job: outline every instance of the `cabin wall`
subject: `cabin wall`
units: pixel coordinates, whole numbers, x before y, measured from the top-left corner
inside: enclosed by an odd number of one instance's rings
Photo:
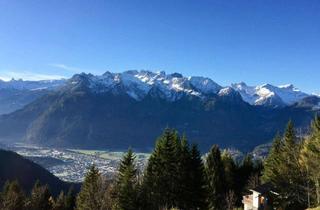
[[[260,193],[254,192],[253,192],[253,207],[255,208],[259,208],[260,205],[260,201],[259,203],[260,199]]]

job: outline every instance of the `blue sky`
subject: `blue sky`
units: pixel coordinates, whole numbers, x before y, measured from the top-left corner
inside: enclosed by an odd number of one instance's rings
[[[320,1],[316,0],[227,0],[114,0],[31,0],[27,1],[15,0],[0,0],[0,78],[48,79],[67,77],[79,72],[91,72],[99,75],[107,70],[117,72],[132,69],[164,70],[168,72],[179,72],[189,76],[194,75],[208,76],[220,84],[225,85],[235,82],[244,81],[251,85],[266,83],[271,83],[276,85],[292,83],[306,92],[320,92]]]

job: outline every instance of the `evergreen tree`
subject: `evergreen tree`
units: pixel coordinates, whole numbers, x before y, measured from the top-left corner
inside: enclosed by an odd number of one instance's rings
[[[39,181],[36,181],[31,193],[30,204],[30,208],[33,210],[49,210],[52,208],[50,198],[51,198],[51,194],[47,185],[43,186],[41,186]]]
[[[179,188],[176,206],[181,209],[187,209],[191,210],[200,209],[206,209],[206,195],[204,167],[200,154],[196,145],[192,145],[191,150],[185,136],[183,136],[180,142],[177,147],[178,167],[178,181],[180,188]]]
[[[137,170],[135,164],[135,157],[132,150],[130,148],[127,153],[126,153],[121,161],[119,169],[119,173],[117,177],[116,186],[115,188],[116,192],[115,191],[116,199],[116,208],[122,210],[134,210],[138,209],[137,202],[137,189],[138,185],[137,180]]]
[[[71,186],[68,191],[68,193],[67,193],[65,202],[66,204],[66,210],[73,210],[75,208],[76,202],[76,198],[73,186]]]
[[[225,178],[226,183],[226,187],[228,191],[231,190],[233,191],[235,188],[235,181],[236,169],[236,165],[233,158],[232,157],[230,153],[226,150],[224,150],[221,156],[222,161],[223,163]]]
[[[89,170],[85,177],[85,179],[83,183],[82,184],[81,190],[78,195],[76,201],[76,209],[79,210],[100,210],[101,208],[101,204],[102,200],[101,195],[101,176],[97,168],[93,165]]]
[[[280,172],[281,159],[280,154],[281,156],[281,149],[282,145],[281,136],[278,134],[277,134],[273,141],[272,146],[270,150],[269,154],[264,163],[264,170],[262,179],[266,182],[270,182],[275,185],[277,184],[278,180],[280,178],[281,170]]]
[[[303,145],[303,150],[302,148],[300,159],[303,165],[307,172],[308,177],[309,177],[312,182],[308,182],[308,193],[309,197],[311,197],[310,188],[313,188],[309,185],[313,184],[315,189],[315,205],[318,206],[320,205],[320,116],[316,116],[314,120],[311,125],[311,134],[306,140]],[[309,199],[308,198],[310,204],[310,198]]]
[[[254,161],[253,160],[252,155],[248,154],[246,155],[245,155],[242,161],[242,163],[240,167],[239,166],[239,171],[244,184],[247,184],[247,182],[250,176],[252,176],[255,171]]]
[[[233,183],[234,185],[234,190],[233,190],[236,196],[236,205],[241,207],[242,203],[242,195],[246,193],[248,193],[247,190],[247,186],[249,178],[252,175],[254,168],[251,155],[245,155],[244,158],[235,165],[235,174]],[[226,175],[226,179],[233,179],[227,173]],[[227,185],[230,185],[229,181],[227,181]]]
[[[240,171],[237,164],[234,160],[229,151],[225,150],[222,153],[221,158],[223,163],[225,178],[225,186],[227,194],[226,195],[226,202],[227,206],[226,207],[234,205],[242,206],[242,199],[244,184],[246,180],[243,181],[243,179],[241,173],[243,173],[241,169]]]
[[[191,160],[190,167],[191,169],[189,174],[190,174],[189,182],[190,190],[190,194],[191,196],[186,198],[186,200],[190,201],[190,204],[188,209],[193,210],[205,210],[208,208],[206,199],[207,199],[206,179],[204,165],[199,151],[196,145],[192,145],[190,150]]]
[[[114,204],[116,204],[114,192],[115,192],[113,183],[108,183],[108,184],[103,193],[102,204],[101,210],[115,210],[117,206]],[[139,208],[137,209],[141,209],[143,208]]]
[[[303,209],[306,205],[307,201],[306,186],[306,175],[299,162],[300,146],[297,142],[296,136],[292,122],[290,121],[288,124],[284,134],[282,140],[277,136],[273,144],[272,148],[268,157],[265,162],[265,166],[263,176],[263,180],[266,182],[271,182],[279,195],[275,198],[274,203],[275,207],[277,205],[284,209]]]
[[[206,171],[208,190],[208,199],[209,209],[212,210],[219,210],[223,209],[225,205],[224,200],[225,202],[225,196],[226,190],[224,185],[225,181],[225,177],[224,173],[223,162],[222,164],[220,149],[216,145],[211,148],[211,149],[206,159]]]
[[[18,182],[16,181],[12,181],[14,182],[7,182],[5,185],[2,195],[2,197],[0,206],[2,210],[23,210],[25,207],[25,196]]]
[[[192,195],[191,188],[192,182],[191,178],[191,174],[193,169],[191,166],[191,159],[189,146],[185,136],[183,136],[181,142],[177,142],[176,150],[178,161],[177,166],[177,170],[178,174],[177,180],[179,183],[180,188],[178,188],[177,194],[179,195],[177,198],[176,207],[178,207],[182,209],[191,209],[192,204],[190,199]]]
[[[67,210],[66,199],[66,197],[63,191],[61,191],[58,197],[54,203],[52,209],[53,210]]]
[[[281,171],[281,176],[283,180],[275,186],[280,186],[279,192],[283,192],[281,194],[285,196],[282,200],[286,200],[285,204],[286,208],[300,208],[305,207],[306,199],[307,197],[305,191],[305,175],[303,170],[299,163],[300,146],[297,142],[297,138],[294,129],[293,123],[290,121],[287,126],[283,139],[283,143],[280,151],[281,155],[281,165],[279,166]]]
[[[154,151],[150,157],[143,179],[142,192],[141,197],[145,198],[147,204],[146,209],[173,208],[186,209],[190,210],[197,209],[206,209],[206,184],[204,168],[200,153],[196,145],[189,146],[188,141],[184,135],[181,139],[175,130],[166,129],[162,135],[158,140]]]
[[[177,156],[179,138],[176,131],[168,129],[167,128],[157,141],[156,146],[154,150],[149,159],[148,165],[146,169],[144,178],[143,183],[143,188],[144,194],[148,203],[148,209],[157,209],[166,207],[168,208],[177,206],[179,187],[179,177],[180,177],[178,169],[179,161],[178,154]]]

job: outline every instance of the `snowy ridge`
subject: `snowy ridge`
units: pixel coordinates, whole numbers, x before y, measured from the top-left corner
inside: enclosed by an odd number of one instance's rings
[[[128,95],[137,100],[142,100],[146,96],[147,96],[152,89],[156,89],[160,92],[160,96],[170,101],[178,100],[183,94],[198,96],[203,96],[209,94],[217,94],[222,87],[210,79],[203,77],[185,77],[179,73],[167,74],[164,72],[154,72],[142,70],[140,71],[132,70],[130,71],[126,71],[122,73],[113,73],[107,72],[100,76],[96,76],[88,74],[86,76],[91,90],[98,93],[111,91],[112,92],[116,92],[120,89],[125,91]],[[73,83],[76,81],[71,79]]]
[[[290,84],[286,85],[277,86],[266,84],[255,86],[249,86],[244,82],[232,84],[226,87],[222,87],[211,79],[206,77],[196,76],[186,77],[178,73],[167,74],[163,71],[155,72],[144,70],[139,71],[135,70],[131,70],[120,73],[107,72],[101,75],[95,75],[82,73],[74,75],[70,80],[52,80],[34,81],[12,80],[7,82],[0,80],[0,89],[6,89],[29,90],[35,91],[44,89],[53,90],[68,84],[73,88],[81,84],[86,86],[93,92],[98,93],[111,92],[115,94],[125,93],[136,100],[141,100],[148,95],[165,99],[169,101],[174,101],[179,99],[185,95],[190,95],[203,98],[209,95],[228,96],[234,96],[235,91],[239,93],[244,101],[252,105],[260,105],[276,107],[281,107],[291,105],[309,96],[315,96],[320,98],[320,94],[308,94],[299,90]]]
[[[231,92],[235,91],[230,87],[224,87],[226,88],[222,88],[218,93],[219,96],[227,96],[231,94],[233,93]]]
[[[296,88],[291,84],[278,86],[274,86],[269,84],[265,84],[257,86],[249,86],[242,82],[240,83],[232,84],[232,86],[235,90],[239,92],[243,99],[245,101],[253,105],[263,105],[282,106],[291,105],[310,95],[303,92]]]

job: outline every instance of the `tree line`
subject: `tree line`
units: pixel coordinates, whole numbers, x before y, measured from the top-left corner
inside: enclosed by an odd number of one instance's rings
[[[29,194],[25,193],[17,181],[7,181],[4,185],[2,192],[0,194],[0,209],[3,210],[73,210],[75,206],[76,199],[76,195],[72,187],[69,190],[66,195],[63,191],[54,199],[50,191],[48,185],[41,185],[39,181],[35,183],[33,188]]]
[[[62,192],[55,199],[50,193],[48,186],[36,183],[30,195],[26,195],[16,181],[6,183],[0,197],[2,205],[0,209],[13,210],[54,210],[58,209],[67,210],[71,209],[82,210],[148,210],[169,209],[173,208],[190,210],[207,209],[233,209],[237,206],[241,206],[242,194],[257,184],[253,180],[261,175],[262,166],[261,162],[253,161],[252,156],[246,156],[242,161],[236,162],[227,151],[221,151],[217,145],[213,146],[204,158],[195,144],[190,145],[185,136],[180,136],[176,130],[166,129],[158,139],[144,171],[137,170],[135,155],[131,149],[124,155],[119,165],[117,174],[113,180],[107,180],[94,165],[88,170],[80,191],[76,196],[71,190],[67,193]]]
[[[1,209],[46,210],[58,209],[67,210],[71,209],[82,210],[160,210],[169,209],[192,210],[232,210],[242,206],[242,196],[249,193],[249,189],[255,188],[263,183],[270,183],[273,187],[273,192],[270,196],[270,204],[266,209],[298,210],[320,205],[320,117],[316,117],[312,123],[309,135],[305,137],[297,136],[293,124],[289,122],[283,134],[275,137],[269,154],[265,161],[258,161],[247,155],[240,161],[235,161],[229,152],[225,150],[221,151],[217,145],[212,146],[208,153],[202,156],[196,144],[190,144],[184,135],[179,135],[177,131],[172,129],[166,129],[157,140],[156,145],[143,172],[139,171],[136,165],[136,158],[134,153],[131,149],[123,156],[114,179],[109,180],[101,174],[94,165],[88,170],[80,191],[76,196],[71,190],[67,193],[62,192],[54,199],[47,186],[42,186],[37,182],[30,195],[25,195],[17,182],[6,183],[1,195]]]
[[[81,190],[77,198],[76,209],[83,210],[95,209],[126,210],[137,210],[182,209],[191,210],[224,209],[231,210],[241,205],[242,194],[250,188],[259,184],[251,180],[261,176],[262,166],[261,162],[253,160],[251,156],[246,156],[242,162],[235,162],[231,155],[226,151],[221,152],[218,146],[214,145],[203,159],[195,143],[190,146],[185,136],[181,136],[174,130],[170,129],[166,129],[156,142],[155,148],[150,157],[147,166],[143,172],[139,172],[135,164],[135,155],[130,148],[121,161],[117,175],[114,181],[107,184],[99,172],[96,167],[92,166],[86,176]]]

